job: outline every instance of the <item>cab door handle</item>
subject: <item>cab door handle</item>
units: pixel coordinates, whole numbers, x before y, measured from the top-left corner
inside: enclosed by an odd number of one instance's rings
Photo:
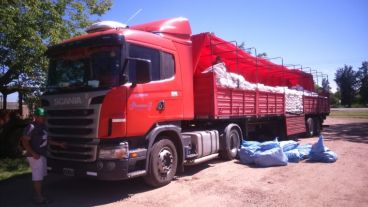
[[[160,100],[157,105],[156,109],[159,111],[163,111],[165,108],[165,101],[164,100]]]

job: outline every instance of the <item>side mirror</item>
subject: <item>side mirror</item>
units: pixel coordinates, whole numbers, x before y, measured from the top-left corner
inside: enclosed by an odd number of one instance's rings
[[[135,66],[134,70],[135,76],[135,81],[132,83],[134,87],[137,84],[146,83],[151,81],[150,73],[152,65],[151,62],[152,61],[147,59],[133,58],[127,58],[130,64],[134,64]]]
[[[149,60],[143,59],[136,61],[136,71],[135,69],[136,77],[136,82],[139,83],[146,83],[151,81],[150,73],[151,69],[151,61]]]

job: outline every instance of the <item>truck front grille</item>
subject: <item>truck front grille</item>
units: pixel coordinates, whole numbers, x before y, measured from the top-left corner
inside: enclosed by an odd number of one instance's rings
[[[64,149],[54,145],[49,145],[48,152],[48,156],[54,159],[87,162],[91,162],[96,161],[98,140],[97,137],[99,107],[94,108],[80,109],[47,109],[48,117],[47,123],[49,135],[53,140],[67,143],[67,148]]]
[[[61,125],[70,126],[81,125],[81,126],[85,125],[89,125],[93,123],[93,119],[51,119],[47,122],[51,125]]]
[[[92,109],[72,109],[66,110],[48,110],[47,112],[49,116],[48,122],[48,129],[51,136],[72,136],[76,135],[85,138],[92,137],[96,137],[96,133],[97,123],[95,123],[97,118],[96,110]]]
[[[97,148],[98,140],[96,139],[71,138],[54,137],[52,140],[60,142],[64,142],[68,144],[67,145],[66,148],[62,148],[58,146],[54,145],[49,145],[48,150],[48,156],[51,158],[55,159],[75,161],[88,162],[92,162],[96,160],[97,152]]]
[[[94,110],[92,109],[73,109],[69,110],[48,110],[47,112],[50,117],[73,117],[84,116],[88,116],[94,113]]]
[[[48,131],[54,134],[67,135],[87,135],[91,133],[92,131],[92,129],[86,128],[68,128],[64,127],[60,128],[54,128],[50,127]]]

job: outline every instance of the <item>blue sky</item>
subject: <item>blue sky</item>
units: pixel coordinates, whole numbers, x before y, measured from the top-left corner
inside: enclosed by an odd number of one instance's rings
[[[322,72],[329,75],[330,85],[335,89],[334,74],[337,68],[342,67],[346,64],[352,65],[356,71],[363,61],[368,61],[368,0],[362,0],[281,0],[277,1],[267,0],[196,0],[173,0],[169,1],[159,0],[147,0],[137,1],[115,0],[112,9],[100,19],[105,20],[113,20],[125,22],[137,11],[141,9],[140,13],[127,24],[132,25],[161,19],[181,16],[189,19],[192,27],[193,34],[204,32],[213,32],[218,36],[227,40],[234,40],[245,43],[247,47],[256,47],[258,52],[266,52],[270,58],[282,56],[286,64],[299,64]],[[281,64],[280,58],[273,61]]]
[[[114,0],[113,8],[99,19],[104,20],[113,20],[125,23],[136,11],[141,10],[127,25],[131,25],[148,22],[171,17],[187,17],[190,21],[193,34],[204,32],[213,32],[218,36],[226,40],[235,40],[240,43],[244,42],[246,47],[256,47],[258,52],[266,52],[270,58],[282,56],[286,64],[300,64],[306,67],[311,67],[328,75],[333,91],[337,88],[333,80],[336,69],[345,65],[352,65],[356,71],[363,61],[368,61],[368,0],[247,0],[165,0],[144,0],[138,1]],[[281,64],[279,58],[273,61]]]

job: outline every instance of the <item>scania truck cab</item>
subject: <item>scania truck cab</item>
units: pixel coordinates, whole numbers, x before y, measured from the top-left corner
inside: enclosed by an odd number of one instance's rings
[[[285,74],[293,79],[287,83],[311,88],[314,84],[309,75],[302,72],[292,71],[280,66],[273,65],[265,60],[261,61],[240,50],[237,46],[223,40],[210,33],[192,34],[188,19],[182,18],[173,18],[129,27],[120,23],[108,21],[97,23],[88,28],[86,34],[70,39],[49,48],[46,54],[50,60],[47,85],[47,90],[40,100],[48,115],[47,125],[50,139],[64,142],[68,145],[65,149],[54,145],[48,146],[48,171],[69,176],[82,176],[105,180],[119,180],[142,176],[147,183],[156,187],[168,184],[177,172],[183,170],[183,166],[196,164],[218,157],[228,160],[235,158],[243,138],[257,129],[267,129],[275,135],[280,134],[289,135],[308,131],[314,135],[329,111],[326,98],[316,95],[305,98],[300,97],[301,111],[297,114],[288,114],[285,105],[285,93],[265,92],[258,89],[241,89],[239,80],[232,88],[216,85],[216,74],[212,72],[204,73],[217,60],[222,59],[231,72],[243,72],[245,78],[252,78],[258,84],[258,73],[272,78],[262,78],[263,83],[286,84]],[[278,74],[269,75],[266,69],[261,70],[260,63],[277,68]],[[244,67],[236,67],[242,63]]]
[[[47,52],[50,62],[47,90],[42,99],[43,106],[47,109],[48,117],[48,127],[50,139],[66,142],[68,147],[64,149],[50,145],[48,166],[50,171],[72,176],[89,176],[109,180],[122,179],[145,175],[151,184],[158,185],[170,181],[184,161],[184,146],[181,131],[180,121],[193,119],[192,55],[190,38],[191,30],[188,21],[182,17],[170,22],[157,22],[160,27],[156,32],[148,32],[139,30],[139,25],[133,28],[114,22],[104,22],[94,25],[87,30],[87,34],[68,40],[60,44],[50,47]],[[159,26],[151,24],[154,28]]]

